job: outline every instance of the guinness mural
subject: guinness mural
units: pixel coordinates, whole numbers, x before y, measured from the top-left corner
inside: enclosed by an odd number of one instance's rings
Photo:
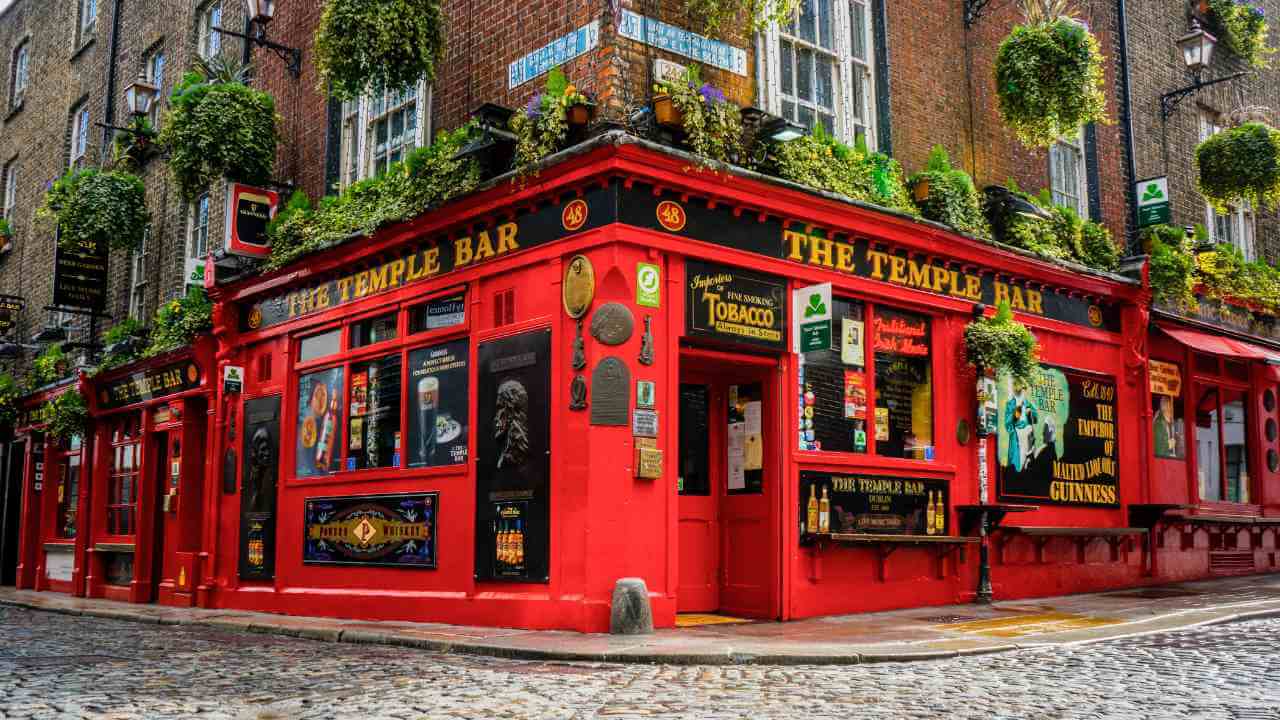
[[[436,568],[436,529],[438,493],[415,493],[399,495],[307,498],[304,509],[304,563],[316,563],[427,568]]]

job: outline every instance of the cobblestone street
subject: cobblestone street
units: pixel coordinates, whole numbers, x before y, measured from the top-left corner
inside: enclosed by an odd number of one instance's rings
[[[695,667],[532,662],[437,654],[395,647],[327,643],[284,637],[68,616],[3,606],[0,617],[0,717],[9,718],[334,718],[586,718],[609,717],[751,718],[835,717],[1074,718],[1280,719],[1280,619],[1250,621],[1069,648],[1051,648],[933,662],[832,667]]]

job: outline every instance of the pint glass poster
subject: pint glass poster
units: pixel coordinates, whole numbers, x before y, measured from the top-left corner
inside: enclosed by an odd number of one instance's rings
[[[1073,505],[1096,505],[1119,506],[1115,410],[1116,386],[1113,378],[1044,366],[1037,380],[1029,386],[1004,374],[998,381],[998,494],[1001,501]]]
[[[409,353],[408,448],[408,467],[432,467],[465,463],[467,459],[468,419],[468,369],[469,341],[461,340]]]
[[[341,367],[300,376],[298,389],[295,458],[295,477],[307,477],[325,474],[338,470],[341,451],[338,436],[341,432],[341,413],[340,402],[343,391],[343,369]]]

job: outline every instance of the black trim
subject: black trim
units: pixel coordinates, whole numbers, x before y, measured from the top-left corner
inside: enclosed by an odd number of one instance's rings
[[[887,28],[887,12],[885,0],[874,0],[872,7],[872,19],[875,48],[875,81],[876,85],[875,102],[877,145],[879,152],[892,156],[892,143],[889,60]]]
[[[326,116],[325,153],[325,180],[322,192],[326,195],[338,193],[341,177],[342,137],[342,102],[333,98],[329,98]]]
[[[1099,183],[1100,179],[1098,168],[1097,133],[1096,123],[1088,123],[1084,129],[1084,151],[1086,168],[1087,198],[1089,219],[1095,222],[1101,222],[1102,214]]]
[[[1128,45],[1127,11],[1125,0],[1117,0],[1118,48],[1120,78],[1118,82],[1120,95],[1119,120],[1124,139],[1123,148],[1125,155],[1126,182],[1125,194],[1126,202],[1125,225],[1125,255],[1140,253],[1137,241],[1137,197],[1136,192],[1137,174],[1132,105],[1132,92]]]

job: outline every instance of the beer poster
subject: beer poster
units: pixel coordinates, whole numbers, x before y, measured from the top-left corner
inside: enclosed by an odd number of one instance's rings
[[[1001,501],[1068,505],[1119,506],[1118,483],[1116,405],[1116,385],[1113,378],[1043,365],[1038,376],[1031,385],[1003,374],[997,381],[997,430],[998,496]]]
[[[307,498],[304,505],[304,562],[310,564],[334,564],[420,568],[436,568],[436,528],[438,492],[392,495]]]
[[[800,475],[800,521],[803,534],[825,533],[840,534],[930,535],[948,535],[949,487],[947,481],[885,476],[802,471]]]
[[[327,474],[339,469],[339,456],[343,453],[339,438],[342,431],[342,418],[343,368],[339,367],[300,376],[297,400],[295,458],[295,476],[300,478]]]
[[[434,467],[466,463],[468,456],[468,409],[469,405],[468,378],[469,343],[466,339],[414,351],[408,354],[409,371],[408,394],[407,467]]]

